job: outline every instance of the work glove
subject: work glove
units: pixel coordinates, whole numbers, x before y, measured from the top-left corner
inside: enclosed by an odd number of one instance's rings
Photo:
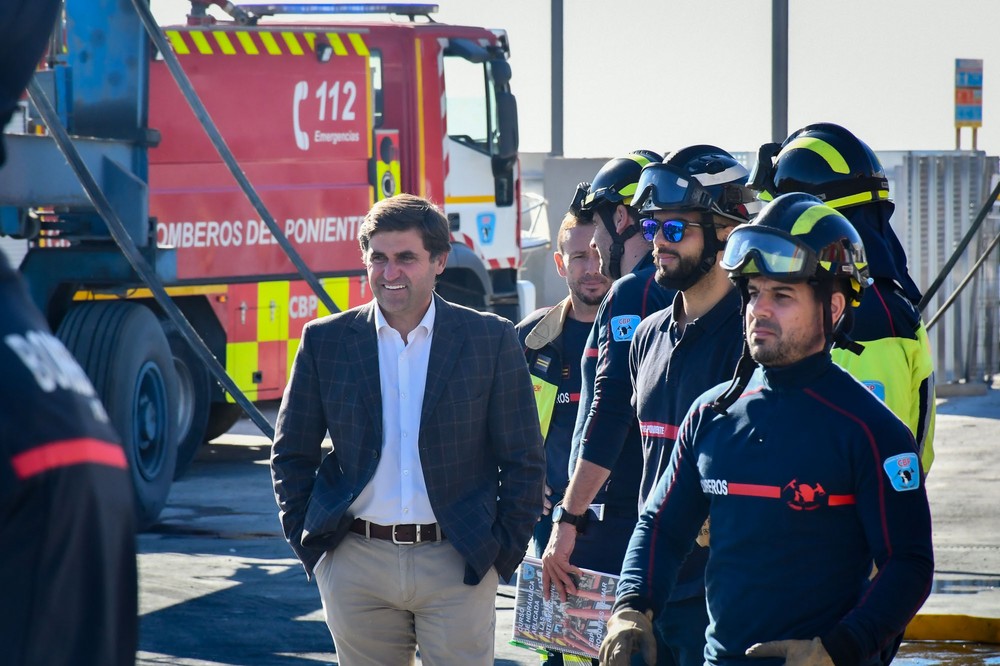
[[[784,657],[786,666],[834,666],[834,662],[818,637],[811,640],[784,640],[755,644],[745,651],[746,656],[753,658],[772,657]]]
[[[656,662],[656,642],[652,624],[651,613],[642,613],[636,610],[625,608],[615,612],[608,621],[607,632],[602,642],[599,654],[600,666],[630,666],[632,653],[641,652],[642,657],[647,666],[653,666]]]

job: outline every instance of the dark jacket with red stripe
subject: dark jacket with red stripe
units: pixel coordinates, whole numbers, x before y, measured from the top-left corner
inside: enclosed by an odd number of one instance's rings
[[[743,348],[739,290],[733,288],[708,312],[679,330],[673,316],[674,309],[680,302],[681,294],[674,296],[674,305],[647,318],[638,327],[630,351],[630,370],[634,391],[633,400],[640,426],[644,463],[639,499],[641,507],[648,500],[669,462],[680,423],[696,399],[704,392],[731,377]],[[704,594],[704,569],[708,553],[706,548],[695,547],[681,569],[670,600],[676,601]]]
[[[611,471],[609,479],[594,501],[605,504],[613,511],[635,511],[642,471],[642,458],[638,423],[631,401],[632,390],[628,365],[629,347],[639,321],[669,305],[675,292],[657,285],[651,254],[647,254],[631,273],[615,281],[600,307],[583,358],[580,404],[573,439],[569,471],[571,476],[579,457]]]
[[[873,394],[832,362],[829,353],[821,353],[784,368],[757,369],[746,391],[723,416],[709,406],[725,387],[718,386],[703,395],[684,419],[672,459],[633,535],[625,561],[616,607],[659,610],[670,594],[678,570],[706,516],[711,518],[711,540],[706,576],[710,622],[705,656],[709,664],[780,664],[782,660],[746,659],[743,652],[754,643],[786,639],[810,639],[819,635],[835,664],[879,664],[878,651],[902,631],[929,593],[933,570],[930,518],[922,471],[911,432]],[[869,583],[872,559],[878,567],[878,575]]]
[[[0,252],[0,368],[4,368],[0,392],[0,524],[0,661],[5,664],[28,664],[96,666],[134,664],[137,645],[137,583],[132,490],[126,456],[86,375],[61,343],[51,333],[18,278]]]

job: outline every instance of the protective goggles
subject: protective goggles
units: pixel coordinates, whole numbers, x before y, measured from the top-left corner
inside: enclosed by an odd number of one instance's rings
[[[632,204],[637,210],[659,210],[666,209],[689,210],[693,209],[708,210],[713,208],[713,197],[700,183],[666,164],[653,162],[642,169],[636,188],[637,193]]]
[[[782,280],[804,280],[815,276],[817,261],[815,252],[800,243],[788,234],[776,229],[752,225],[740,225],[729,235],[720,265],[723,269],[729,272],[731,277],[759,275]]]
[[[668,242],[675,243],[681,242],[687,229],[692,226],[697,227],[704,226],[698,222],[693,222],[677,219],[658,220],[651,218],[645,218],[640,220],[643,236],[648,241],[653,241],[658,231],[662,231],[663,236]]]

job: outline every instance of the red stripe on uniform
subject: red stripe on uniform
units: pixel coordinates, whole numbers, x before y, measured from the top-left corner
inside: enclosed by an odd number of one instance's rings
[[[769,498],[780,498],[781,494],[781,489],[777,486],[772,486],[753,484],[733,483],[731,482],[727,484],[729,495],[738,495]]]
[[[667,438],[676,440],[678,435],[679,430],[678,426],[664,423],[644,421],[640,423],[640,431],[644,436]]]
[[[570,402],[576,402],[578,403],[580,399],[580,393],[570,393],[569,396]]]
[[[117,445],[91,438],[83,438],[49,443],[13,456],[12,463],[15,473],[22,480],[56,468],[88,463],[105,465],[122,469],[127,469],[127,462],[123,449]]]
[[[597,348],[587,348],[584,353],[584,356],[590,358],[594,358],[598,357],[599,353]]]
[[[850,494],[846,495],[828,495],[828,505],[833,506],[852,505],[856,504],[856,499],[854,495]]]

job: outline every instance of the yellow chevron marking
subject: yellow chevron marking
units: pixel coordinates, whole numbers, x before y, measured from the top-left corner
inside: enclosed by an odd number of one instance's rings
[[[212,33],[223,54],[230,55],[236,54],[237,52],[232,43],[227,33],[219,31]]]
[[[349,54],[339,34],[337,33],[327,33],[327,36],[333,48],[335,56],[345,56]]]
[[[189,33],[191,38],[199,52],[200,53],[206,55],[211,55],[213,51],[204,33],[196,31]]]
[[[370,55],[370,54],[364,41],[360,35],[355,33],[350,33],[348,37],[357,54],[366,57]]]
[[[166,35],[171,43],[174,51],[179,55],[186,55],[190,53],[190,49],[180,33],[175,30],[166,30]]]
[[[288,47],[289,52],[293,55],[302,56],[304,52],[298,39],[294,33],[288,32],[280,33]]]
[[[272,55],[281,55],[282,51],[271,33],[267,32],[260,32],[260,38],[267,52]]]
[[[237,37],[245,52],[250,55],[258,55],[259,51],[255,43],[249,33],[244,31],[240,31],[236,33]]]

